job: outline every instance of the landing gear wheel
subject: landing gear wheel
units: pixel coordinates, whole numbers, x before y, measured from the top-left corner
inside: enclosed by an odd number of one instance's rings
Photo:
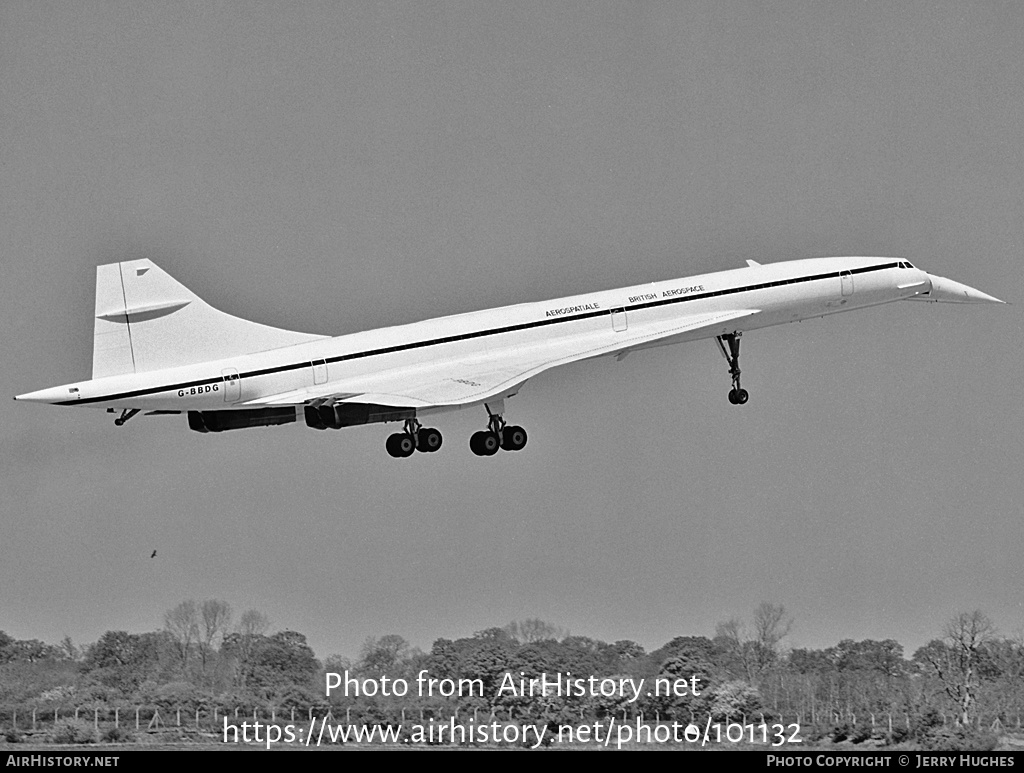
[[[470,441],[470,447],[474,454],[481,456],[489,456],[493,455],[499,450],[500,444],[498,436],[496,433],[488,431],[480,431],[473,434]]]
[[[737,389],[736,392],[736,399],[735,404],[742,405],[748,401],[749,397],[747,390],[743,389]]]
[[[397,458],[404,458],[410,456],[415,449],[415,442],[411,435],[404,433],[397,433],[390,436],[386,442],[386,449],[391,456]]]
[[[481,446],[486,456],[490,456],[496,454],[501,445],[499,437],[495,432],[485,432],[481,442]]]
[[[443,440],[441,433],[436,429],[430,428],[420,429],[417,435],[417,441],[416,445],[419,450],[426,453],[431,453],[436,451],[441,447]]]
[[[524,428],[520,426],[512,426],[504,428],[501,434],[501,447],[506,450],[511,451],[517,451],[522,449],[527,443],[527,434]]]
[[[389,455],[396,458],[401,457],[401,453],[398,447],[398,443],[401,438],[401,434],[392,434],[387,438],[386,445],[386,449]]]
[[[471,436],[470,441],[470,446],[471,450],[475,455],[482,456],[484,455],[481,445],[482,437],[485,433],[481,431],[478,431]]]

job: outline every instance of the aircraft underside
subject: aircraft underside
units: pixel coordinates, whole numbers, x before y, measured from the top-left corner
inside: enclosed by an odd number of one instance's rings
[[[404,422],[403,431],[390,435],[385,444],[387,452],[394,458],[407,458],[416,452],[433,453],[440,449],[444,439],[439,429],[423,426],[417,415],[417,409],[361,403],[335,403],[325,402],[318,405],[307,405],[300,407],[306,426],[318,430],[337,429],[374,423]],[[189,429],[202,433],[217,433],[234,429],[282,425],[296,422],[300,408],[286,406],[274,408],[203,411],[187,411]],[[482,403],[487,412],[487,428],[473,433],[469,442],[471,451],[478,456],[493,456],[500,450],[519,451],[527,445],[528,435],[524,427],[508,424],[504,418],[504,396]],[[748,391],[741,387],[739,359],[741,331],[715,336],[716,344],[728,363],[732,385],[727,397],[733,405],[744,405],[749,399]],[[140,412],[136,409],[125,409],[115,423],[120,426]],[[442,409],[435,408],[425,413],[435,413]]]

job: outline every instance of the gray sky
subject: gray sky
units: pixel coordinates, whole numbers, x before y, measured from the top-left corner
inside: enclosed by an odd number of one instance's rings
[[[792,645],[825,647],[845,638],[896,638],[912,652],[958,611],[982,608],[1006,634],[1024,627],[1021,252],[1024,247],[1024,8],[1018,2],[532,3],[52,3],[0,2],[0,212],[2,367],[0,414],[0,628],[19,638],[94,640],[106,630],[152,631],[181,599],[222,598],[306,634],[318,655],[355,654],[366,636],[399,633],[420,647],[525,617],[541,617],[579,634],[657,647],[675,635],[712,635],[716,622],[749,613],[762,600],[785,604],[796,619]],[[179,417],[137,418],[120,429],[101,411],[16,404],[8,396],[89,377],[95,265],[146,256],[220,310],[281,327],[332,335],[477,309],[792,258],[891,254],[1014,303],[1000,308],[899,304],[751,333],[742,340],[746,407],[729,405],[727,366],[711,340],[570,366],[536,377],[508,405],[508,418],[530,432],[526,451],[482,460],[468,450],[468,436],[485,425],[482,407],[437,418],[446,442],[440,453],[393,461],[383,448],[393,424],[317,433],[302,426],[199,436]]]

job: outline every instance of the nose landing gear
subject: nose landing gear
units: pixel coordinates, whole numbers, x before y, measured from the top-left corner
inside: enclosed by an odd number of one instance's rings
[[[738,405],[745,404],[749,398],[748,392],[740,387],[740,377],[741,371],[739,365],[740,342],[741,332],[737,331],[732,333],[716,337],[716,341],[722,354],[730,365],[729,372],[732,378],[733,387],[727,396],[731,404]],[[728,343],[728,351],[725,347]]]

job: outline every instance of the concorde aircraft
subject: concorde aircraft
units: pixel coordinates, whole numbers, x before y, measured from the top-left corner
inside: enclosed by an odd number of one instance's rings
[[[904,259],[879,257],[832,257],[763,264],[749,259],[745,268],[462,314],[336,337],[328,337],[283,330],[240,319],[214,309],[147,259],[97,266],[92,379],[20,395],[15,400],[70,406],[94,406],[121,413],[114,423],[120,426],[137,414],[187,414],[189,428],[202,433],[292,423],[301,417],[309,427],[321,430],[380,422],[404,422],[404,431],[390,436],[385,447],[393,458],[437,451],[443,443],[439,430],[421,425],[421,417],[481,404],[487,412],[487,428],[472,435],[469,448],[480,457],[520,450],[527,444],[527,431],[504,420],[504,399],[515,395],[527,380],[555,366],[610,354],[622,359],[631,351],[712,337],[728,363],[732,384],[728,401],[745,405],[749,393],[740,385],[740,338],[745,331],[901,300],[978,303],[1002,301],[958,282],[926,273]]]

